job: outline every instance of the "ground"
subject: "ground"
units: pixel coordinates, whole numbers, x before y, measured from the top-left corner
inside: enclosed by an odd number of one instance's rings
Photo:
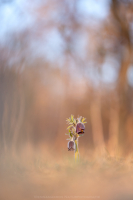
[[[19,156],[14,157],[10,156],[1,156],[0,165],[0,200],[21,200],[44,199],[89,199],[112,200],[133,200],[133,192],[132,188],[133,182],[133,166],[132,159],[119,158],[106,156],[91,158],[90,159],[86,157],[81,159],[77,164],[74,160],[74,157],[70,153],[63,156],[64,157],[59,157],[48,155],[47,152],[40,152],[28,157],[25,153],[25,156]]]

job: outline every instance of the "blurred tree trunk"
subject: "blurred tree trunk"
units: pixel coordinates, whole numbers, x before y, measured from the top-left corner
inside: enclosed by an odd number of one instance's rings
[[[123,42],[124,46],[124,48],[121,54],[121,62],[119,74],[118,81],[119,88],[120,90],[124,90],[127,86],[127,71],[131,63],[132,59],[132,45],[130,33],[130,29],[129,22],[128,23],[124,15],[126,13],[122,14],[120,11],[120,1],[116,0],[112,0],[111,8],[112,12],[116,25],[116,29],[118,29],[119,33],[119,37],[120,43]]]
[[[112,156],[116,156],[116,155],[118,152],[118,146],[119,130],[119,105],[114,102],[113,101],[114,105],[111,105],[110,108],[110,114],[109,118],[110,116],[109,132],[109,139],[108,146],[109,154]]]
[[[125,138],[126,130],[125,128],[126,124],[126,119],[129,113],[129,108],[130,106],[128,100],[129,92],[128,87],[127,72],[132,62],[132,45],[130,31],[130,24],[127,20],[126,17],[126,13],[122,12],[120,8],[120,5],[123,3],[120,1],[116,0],[112,0],[111,9],[116,25],[116,29],[118,30],[119,34],[119,41],[121,45],[120,54],[121,59],[120,66],[119,74],[118,79],[118,83],[117,88],[119,96],[119,108],[120,106],[119,113],[119,123],[120,127],[119,131],[120,137],[120,143],[123,144],[123,142],[126,142],[124,138]],[[118,118],[117,114],[114,114],[114,117]]]
[[[103,154],[105,151],[105,146],[103,132],[102,118],[101,113],[101,99],[97,97],[95,97],[95,100],[93,97],[90,103],[90,115],[92,128],[93,140],[95,148],[96,153],[98,153]]]
[[[8,114],[8,107],[6,98],[3,106],[5,108],[3,108],[2,123],[2,134],[3,138],[2,136],[3,141],[3,145],[1,146],[3,146],[3,150],[6,155],[8,147],[7,140],[7,120],[8,116],[7,118]]]
[[[16,122],[14,128],[12,143],[12,150],[14,156],[16,154],[17,146],[17,141],[20,134],[22,134],[22,132],[21,131],[23,122],[25,109],[24,110],[25,106],[25,98],[24,94],[23,87],[19,87],[21,88],[18,88],[17,95],[17,99],[18,107],[17,107],[18,109],[16,118]]]

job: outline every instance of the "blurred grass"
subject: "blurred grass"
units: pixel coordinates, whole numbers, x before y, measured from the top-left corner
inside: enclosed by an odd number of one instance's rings
[[[25,156],[21,156],[14,158],[9,155],[5,157],[0,159],[0,189],[0,200],[9,199],[17,200],[26,199],[28,200],[36,198],[35,197],[47,199],[46,196],[63,196],[62,200],[67,197],[64,196],[69,196],[69,199],[73,199],[73,196],[84,196],[85,198],[94,199],[94,196],[99,196],[100,199],[105,199],[109,200],[114,199],[121,199],[124,194],[127,198],[125,199],[130,199],[130,196],[133,197],[132,187],[133,179],[133,162],[132,158],[128,159],[105,156],[92,158],[88,159],[82,158],[79,163],[75,163],[74,158],[67,156],[63,155],[59,158],[55,157],[49,157],[49,153],[47,151],[43,152],[33,152],[33,154],[30,158],[26,156],[26,151]]]

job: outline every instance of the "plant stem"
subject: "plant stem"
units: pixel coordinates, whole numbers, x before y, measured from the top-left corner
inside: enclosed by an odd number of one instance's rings
[[[75,161],[79,161],[79,157],[78,144],[78,137],[75,141]]]

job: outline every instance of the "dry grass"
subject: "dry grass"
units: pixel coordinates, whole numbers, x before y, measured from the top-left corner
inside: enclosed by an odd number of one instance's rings
[[[113,200],[132,200],[133,198],[132,183],[133,185],[133,165],[131,157],[127,159],[113,158],[105,156],[92,158],[85,156],[79,163],[75,163],[73,159],[72,152],[68,154],[68,152],[62,153],[57,157],[56,152],[53,157],[51,153],[45,150],[27,155],[26,151],[22,154],[15,158],[16,157],[7,156],[1,157],[0,164],[0,200],[20,200],[43,199],[55,198],[58,199],[90,199]]]

